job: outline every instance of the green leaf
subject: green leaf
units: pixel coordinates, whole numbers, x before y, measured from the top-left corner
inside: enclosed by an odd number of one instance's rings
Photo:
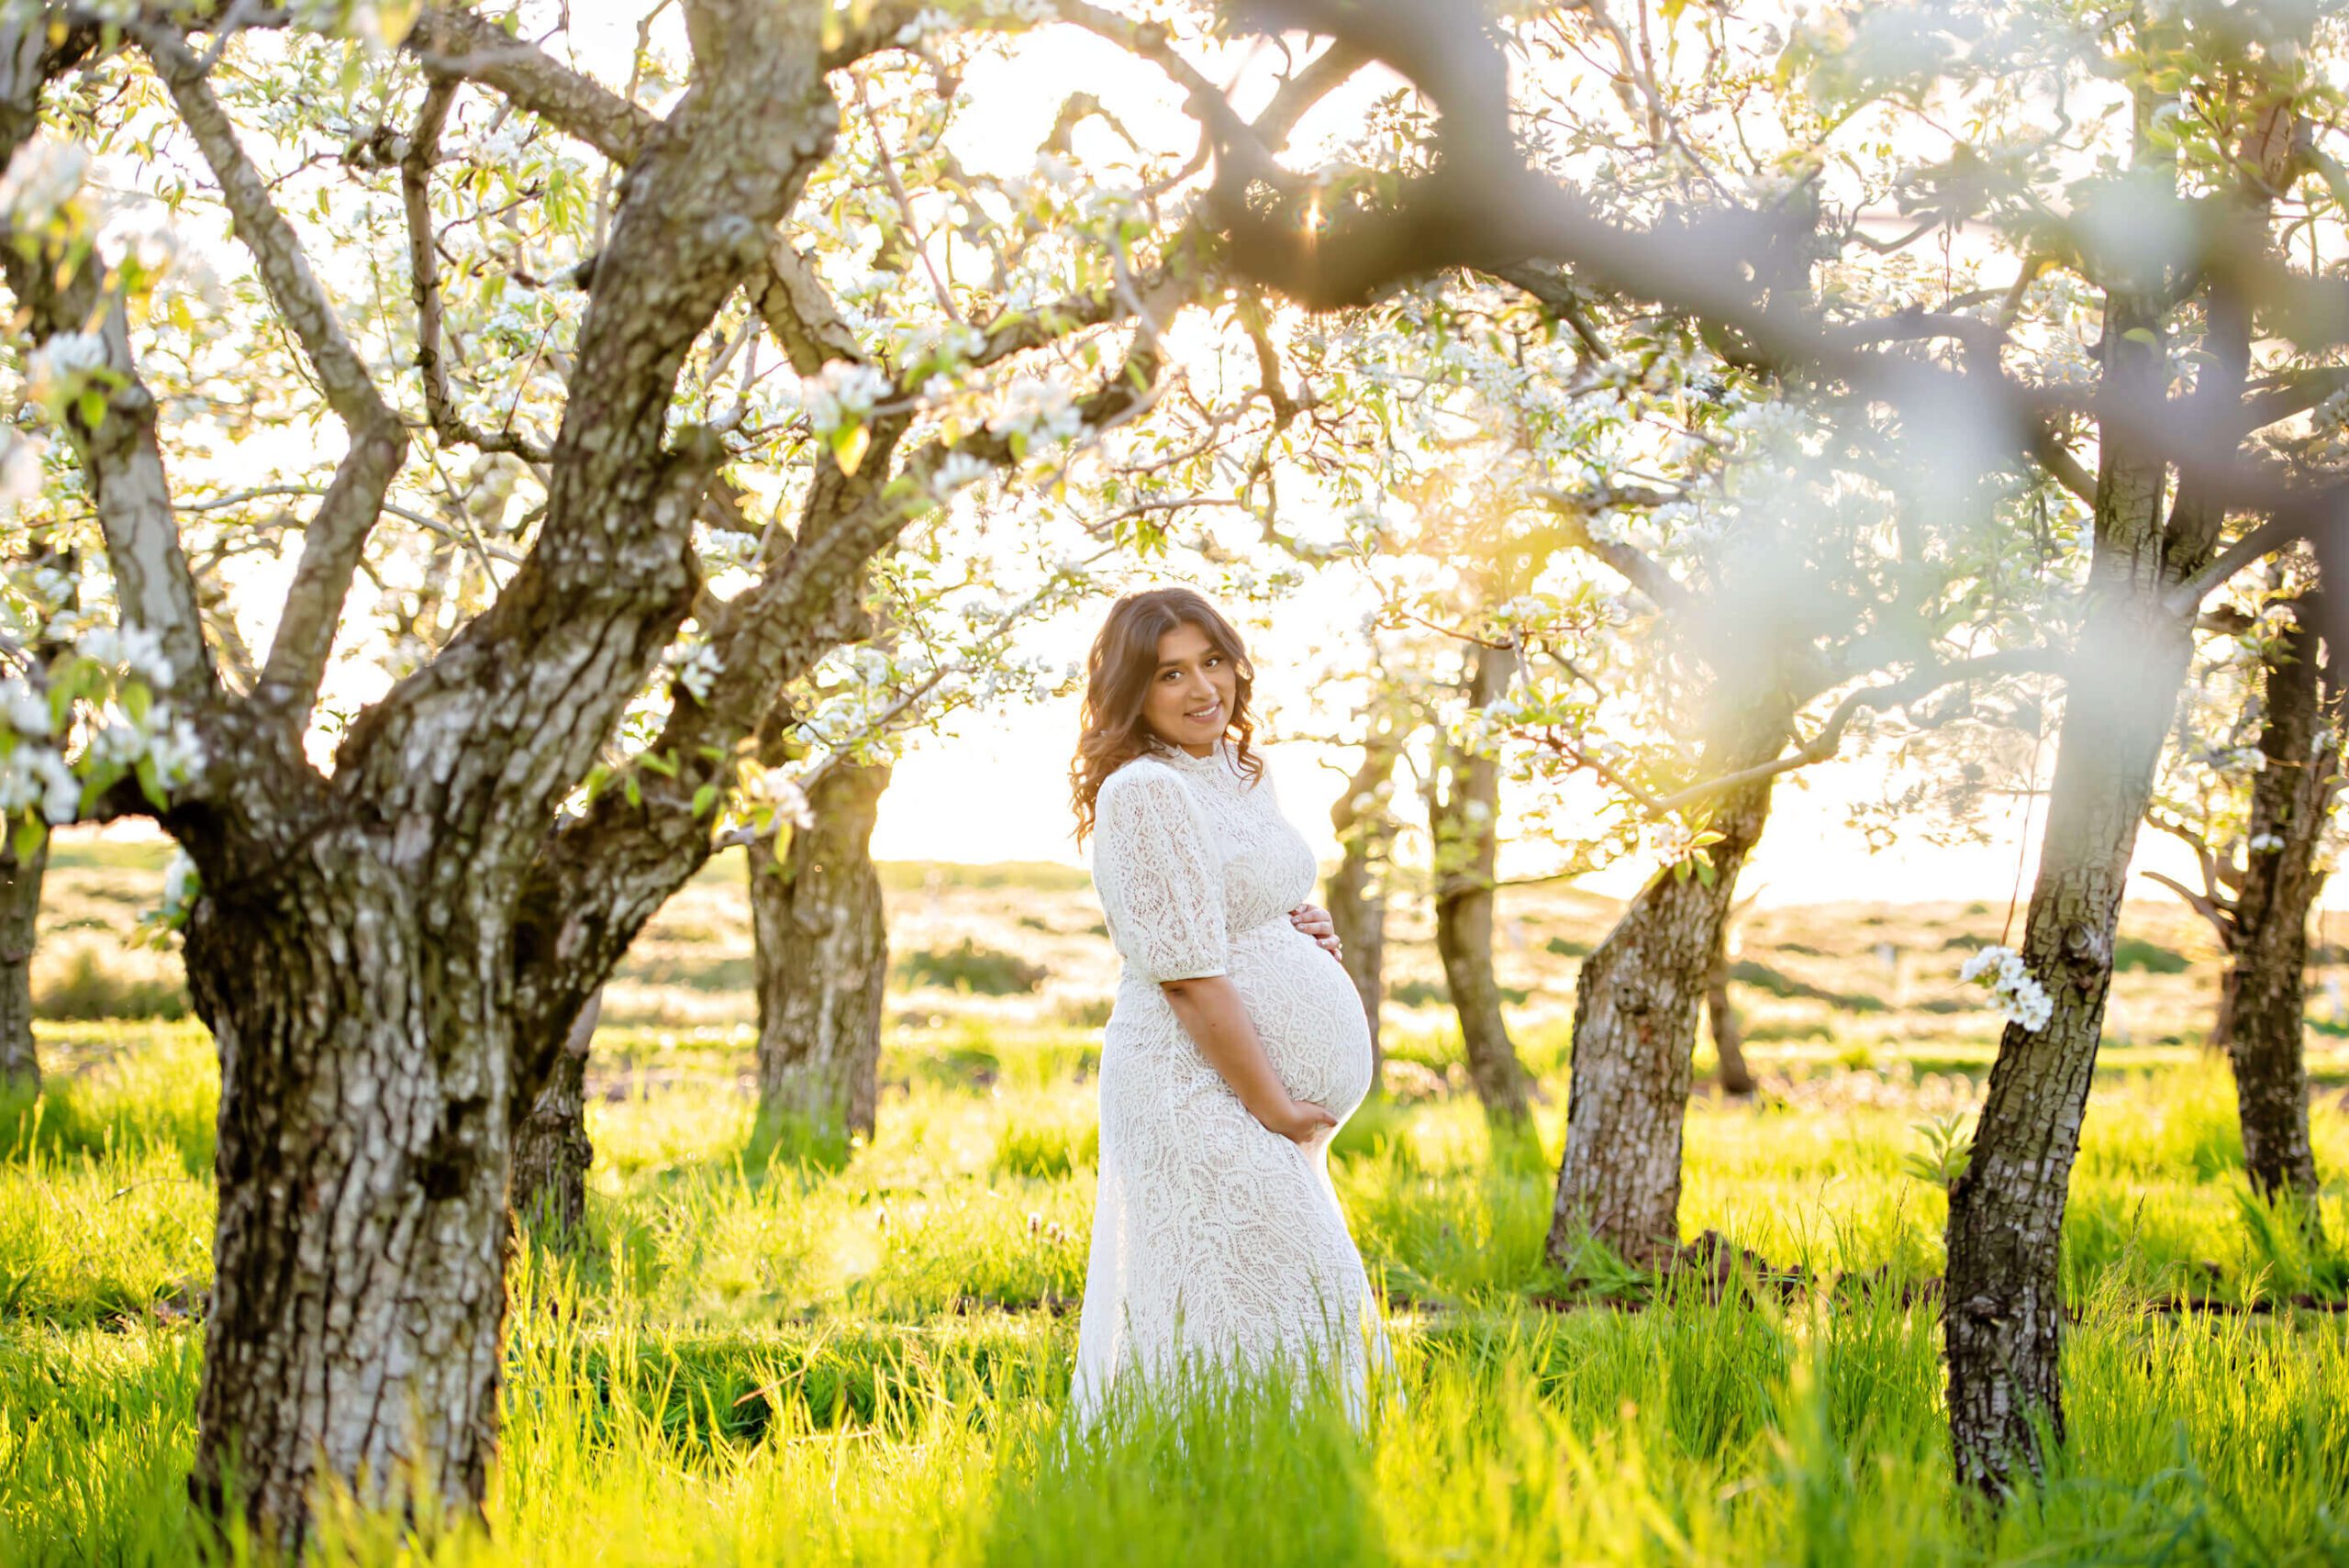
[[[870,448],[871,433],[865,426],[860,424],[841,428],[833,433],[830,444],[837,463],[844,475],[854,475]]]
[[[2149,328],[2140,327],[2127,329],[2122,335],[2126,340],[2157,347],[2159,340],[2157,335]]]
[[[704,784],[694,795],[692,806],[692,814],[696,819],[706,815],[715,803],[718,793],[715,784]]]
[[[28,810],[14,829],[14,850],[19,862],[28,861],[38,852],[47,835],[46,825],[37,811]]]
[[[624,797],[631,807],[640,807],[642,803],[640,787],[637,775],[632,772],[623,776],[622,787]]]

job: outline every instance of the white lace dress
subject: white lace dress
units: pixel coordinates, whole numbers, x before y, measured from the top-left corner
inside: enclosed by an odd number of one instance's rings
[[[1092,851],[1093,879],[1123,965],[1101,1057],[1098,1186],[1072,1398],[1080,1414],[1097,1414],[1113,1381],[1139,1368],[1152,1379],[1185,1360],[1262,1367],[1274,1358],[1335,1371],[1359,1420],[1370,1364],[1389,1365],[1385,1329],[1327,1171],[1328,1135],[1303,1147],[1261,1125],[1193,1043],[1160,987],[1163,980],[1230,974],[1275,1066],[1292,1095],[1326,1106],[1342,1123],[1370,1087],[1370,1041],[1359,996],[1342,964],[1289,922],[1288,911],[1311,897],[1317,867],[1309,846],[1279,811],[1268,773],[1252,784],[1239,772],[1228,740],[1205,759],[1163,746],[1117,770],[1098,791]]]

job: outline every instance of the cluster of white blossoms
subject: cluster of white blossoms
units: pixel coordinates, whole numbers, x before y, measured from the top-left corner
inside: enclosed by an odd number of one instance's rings
[[[1960,969],[1960,982],[1987,984],[2005,1018],[2033,1033],[2043,1028],[2052,1015],[2053,1005],[2041,984],[2027,970],[2019,952],[2006,946],[1989,945],[1976,951]]]
[[[895,387],[888,375],[872,366],[841,360],[829,361],[818,375],[802,380],[802,405],[812,430],[818,436],[828,436],[846,424],[862,423]]]
[[[50,747],[21,741],[0,758],[0,813],[14,813],[37,808],[51,826],[72,822],[78,816],[82,784],[61,754]]]
[[[707,704],[716,677],[721,673],[721,664],[708,642],[697,642],[687,648],[673,648],[668,657],[672,679],[687,692],[697,704]]]
[[[73,721],[58,722],[49,694],[22,675],[0,681],[0,813],[37,810],[50,826],[69,823],[79,817],[83,772],[93,767],[127,771],[148,765],[157,784],[167,789],[188,779],[204,762],[204,751],[193,725],[163,701],[128,702],[119,696],[88,697],[83,702],[82,743],[74,761],[66,757]],[[126,679],[166,686],[173,674],[156,635],[142,628],[98,627],[83,636],[75,652]]]
[[[43,134],[20,145],[0,177],[0,207],[15,228],[28,229],[42,227],[81,191],[88,163],[87,151],[79,144]]]
[[[1020,437],[1029,447],[1076,439],[1085,426],[1069,387],[1055,380],[1025,374],[1016,378],[1002,391],[996,410],[987,420],[987,428],[996,434]]]
[[[986,461],[968,452],[952,450],[942,459],[930,475],[928,486],[929,493],[936,503],[942,506],[957,492],[989,476],[994,470]]]
[[[51,401],[72,395],[88,375],[107,363],[107,350],[103,338],[94,332],[68,331],[53,334],[28,358],[26,374],[29,392],[36,400]]]

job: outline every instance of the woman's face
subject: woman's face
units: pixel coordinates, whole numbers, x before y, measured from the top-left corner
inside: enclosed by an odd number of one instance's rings
[[[1158,666],[1145,691],[1141,717],[1146,727],[1162,740],[1198,756],[1207,756],[1230,723],[1235,700],[1237,676],[1230,658],[1197,627],[1185,623],[1161,638],[1157,651]]]

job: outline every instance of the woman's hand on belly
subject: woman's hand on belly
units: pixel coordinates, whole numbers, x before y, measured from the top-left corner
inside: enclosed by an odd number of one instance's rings
[[[1299,905],[1287,913],[1293,926],[1312,939],[1332,957],[1342,961],[1341,944],[1334,930],[1334,921],[1328,911],[1309,903]]]

